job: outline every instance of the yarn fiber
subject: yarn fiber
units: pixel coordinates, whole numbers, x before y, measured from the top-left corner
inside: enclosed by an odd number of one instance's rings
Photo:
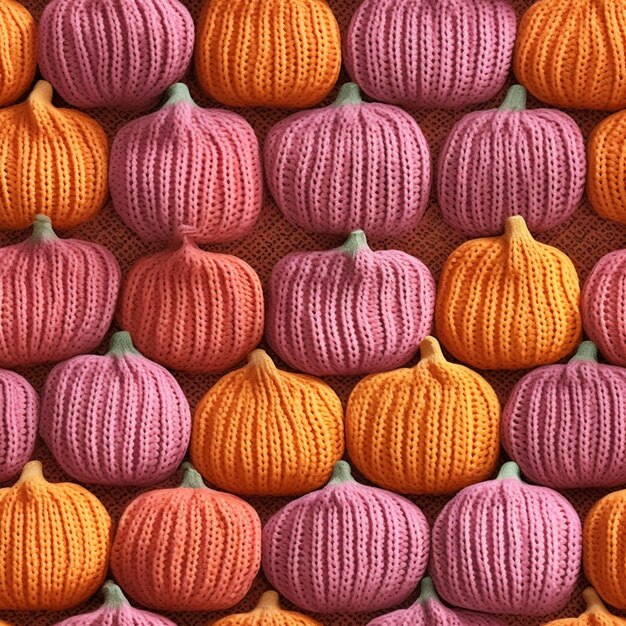
[[[583,591],[583,596],[587,605],[587,609],[578,618],[566,618],[548,622],[545,626],[626,626],[626,619],[610,614],[593,588],[589,587]]]

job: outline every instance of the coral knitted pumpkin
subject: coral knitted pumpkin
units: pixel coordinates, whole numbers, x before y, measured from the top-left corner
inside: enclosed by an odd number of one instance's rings
[[[147,241],[169,241],[186,233],[200,244],[227,241],[249,234],[257,218],[262,204],[262,178],[259,145],[252,127],[241,117],[230,111],[200,108],[193,101],[185,84],[177,83],[168,89],[168,98],[160,110],[130,122],[117,133],[111,151],[110,187],[114,205],[123,222]]]
[[[277,263],[270,276],[266,336],[272,348],[294,369],[317,375],[355,375],[390,369],[406,363],[417,351],[419,343],[431,330],[435,296],[435,283],[430,271],[421,261],[401,251],[371,251],[362,231],[354,231],[341,247],[329,251],[292,253]]]
[[[93,355],[77,356],[54,367],[47,378],[43,392],[40,430],[42,437],[64,471],[80,482],[119,486],[150,485],[161,481],[175,472],[185,455],[190,438],[191,418],[189,406],[182,390],[175,379],[166,369],[143,357],[134,347],[128,333],[118,332],[113,335],[108,353],[103,356]]]
[[[210,97],[229,106],[246,107],[303,108],[313,106],[324,98],[335,85],[341,66],[341,44],[338,24],[326,0],[205,0],[199,22],[195,53],[195,68],[198,81]]]
[[[89,219],[105,204],[107,197],[108,139],[103,129],[97,121],[78,111],[64,108],[56,108],[52,103],[53,92],[49,82],[39,81],[25,102],[0,111],[0,170],[0,228],[14,230],[27,228],[39,213],[51,218],[56,228],[64,229],[73,227]]]
[[[545,626],[626,626],[626,619],[610,614],[593,588],[589,587],[583,591],[583,596],[587,605],[586,611],[576,618],[566,618],[553,621],[545,624]]]
[[[322,381],[302,374],[280,371],[264,350],[255,350],[249,357],[247,366],[223,377],[212,387],[200,402],[195,414],[190,454],[194,465],[208,481],[225,490],[248,495],[298,495],[320,487],[329,479],[334,465],[343,455],[344,448],[342,404],[334,391]]]
[[[430,186],[430,155],[427,142],[417,122],[402,109],[384,104],[362,102],[357,84],[343,84],[335,103],[325,108],[294,114],[273,127],[265,141],[265,163],[269,186],[277,204],[287,219],[309,232],[347,235],[354,230],[361,229],[371,236],[382,237],[401,234],[415,227],[423,215],[428,201]]]
[[[378,100],[415,108],[422,107],[456,108],[483,102],[495,96],[504,85],[510,68],[516,31],[516,20],[513,8],[506,0],[364,0],[353,15],[345,41],[345,62],[350,76],[370,96]]]
[[[351,477],[349,465],[344,461],[338,461],[332,478],[326,487],[291,502],[274,514],[263,528],[263,570],[272,585],[284,596],[301,608],[318,613],[349,613],[375,611],[400,603],[410,594],[424,573],[429,554],[429,531],[427,521],[418,507],[408,500],[394,493],[356,483]]]
[[[205,611],[229,608],[243,599],[250,587],[259,569],[261,550],[261,525],[258,515],[250,505],[235,496],[206,488],[199,474],[188,464],[184,464],[185,472],[181,487],[151,491],[140,495],[129,504],[120,519],[111,554],[111,567],[116,579],[131,597],[146,607],[170,611]]]
[[[49,483],[43,478],[41,462],[32,461],[26,464],[18,481],[13,487],[0,490],[0,610],[38,611],[47,610],[65,610],[76,606],[90,597],[101,586],[107,571],[111,537],[111,520],[106,510],[96,497],[81,486],[71,483]]]
[[[111,323],[118,294],[121,272],[113,254],[100,245],[75,239],[61,239],[56,236],[47,217],[38,214],[34,223],[32,235],[24,242],[0,248],[0,291],[3,303],[0,316],[0,366],[7,367],[28,366],[42,363],[59,361],[93,349],[101,342]]]
[[[498,235],[503,231],[505,220],[512,215],[523,215],[531,232],[542,232],[566,221],[580,203],[583,194],[586,168],[584,141],[580,130],[574,120],[563,112],[549,109],[525,110],[526,93],[523,87],[514,84],[500,108],[470,113],[455,124],[441,152],[438,175],[438,200],[445,221],[468,236]]]
[[[499,456],[499,432],[500,406],[496,394],[487,381],[468,368],[446,361],[436,340],[427,336],[420,344],[421,359],[416,366],[368,376],[357,384],[350,395],[346,415],[347,446],[351,460],[368,479],[385,488],[402,493],[425,494],[449,493],[489,477],[494,470]]]
[[[591,341],[582,342],[576,355],[565,365],[557,364],[536,369],[524,376],[512,391],[503,414],[503,443],[508,453],[520,466],[522,470],[533,482],[556,488],[603,488],[626,484],[626,427],[623,417],[626,412],[626,369],[597,363],[597,347]]]
[[[581,564],[582,540],[581,524],[576,511],[562,495],[548,488],[528,485],[521,481],[518,466],[512,462],[503,464],[497,479],[465,488],[444,507],[433,527],[430,571],[439,593],[448,602],[456,606],[479,611],[517,615],[542,615],[561,610],[569,600],[577,583]]]
[[[517,79],[538,99],[558,107],[580,109],[617,110],[626,106],[626,19],[622,0],[580,0],[573,4],[565,0],[538,0],[524,14],[518,29],[514,62],[514,68]]]
[[[436,312],[437,333],[444,346],[458,359],[480,369],[521,369],[556,362],[574,350],[581,338],[580,289],[578,277],[572,261],[559,249],[534,241],[521,216],[507,218],[504,236],[470,241],[457,248],[446,260],[439,282]]]
[[[121,326],[129,331],[143,354],[169,367],[192,372],[212,372],[224,370],[236,364],[258,344],[263,332],[264,306],[262,288],[258,276],[248,264],[234,256],[205,252],[185,237],[176,247],[139,260],[128,273],[122,292],[118,316]]]

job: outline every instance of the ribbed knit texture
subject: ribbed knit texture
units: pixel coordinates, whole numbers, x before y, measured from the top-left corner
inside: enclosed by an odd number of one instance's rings
[[[574,508],[562,495],[548,488],[528,485],[521,481],[517,465],[511,461],[502,466],[498,479],[465,488],[444,507],[433,527],[430,571],[439,592],[446,601],[456,606],[484,612],[518,615],[545,615],[562,609],[569,600],[578,581],[581,567],[582,539],[581,523]]]
[[[348,235],[352,230],[363,229],[368,236],[382,237],[401,234],[414,228],[423,216],[429,196],[431,172],[430,155],[427,141],[415,120],[402,109],[384,104],[362,102],[358,86],[353,83],[344,84],[334,104],[320,109],[299,113],[287,118],[272,128],[264,143],[265,165],[269,187],[279,207],[287,219],[307,231],[329,234]]]
[[[344,460],[336,465],[333,477],[326,487],[291,502],[274,514],[263,528],[263,570],[273,587],[297,606],[310,611],[322,613],[351,613],[372,611],[390,607],[403,601],[415,587],[425,571],[429,550],[429,530],[427,522],[419,508],[407,499],[390,492],[356,483],[350,475],[350,467]]]
[[[67,474],[82,482],[119,486],[144,486],[160,482],[175,472],[185,455],[190,438],[191,420],[189,405],[177,381],[166,369],[147,359],[134,349],[128,332],[119,332],[113,335],[108,353],[103,356],[91,355],[75,357],[54,367],[47,378],[42,395],[40,433],[59,464]]]
[[[50,81],[68,103],[81,108],[110,107],[125,110],[138,110],[152,107],[168,86],[181,79],[188,69],[193,51],[194,33],[193,20],[186,7],[177,0],[51,0],[44,9],[39,24],[39,64],[42,75]]]
[[[264,318],[264,304],[261,284],[254,270],[242,260],[230,255],[205,252],[186,238],[176,247],[139,260],[127,274],[120,301],[118,316],[120,325],[130,332],[139,350],[146,356],[175,369],[194,372],[213,372],[228,369],[245,357],[261,340]]]
[[[507,218],[504,236],[468,241],[458,248],[447,258],[439,281],[436,314],[437,335],[445,347],[458,359],[480,369],[522,369],[555,362],[572,352],[581,339],[580,289],[578,277],[572,261],[562,252],[551,246],[534,241],[521,216]]]
[[[626,626],[626,619],[611,614],[604,605],[596,592],[593,588],[589,587],[583,591],[583,596],[587,605],[586,611],[576,618],[566,618],[548,622],[545,626]]]
[[[317,375],[355,375],[390,369],[403,365],[416,353],[420,342],[431,330],[434,310],[435,284],[431,273],[421,261],[401,251],[371,251],[362,231],[354,231],[341,247],[328,251],[291,253],[277,263],[270,277],[266,332],[267,340],[280,357],[294,369]]]
[[[520,22],[515,49],[514,68],[517,79],[537,98],[552,105],[564,108],[608,110],[617,110],[626,106],[626,16],[622,0],[578,0],[574,3],[564,0],[537,0],[526,12]]]
[[[497,396],[487,381],[468,368],[446,361],[436,340],[428,336],[420,343],[421,359],[416,366],[368,376],[357,384],[350,396],[346,414],[347,447],[350,458],[359,470],[374,483],[399,493],[430,494],[450,493],[489,477],[495,469],[500,450],[499,441],[500,406]]]
[[[31,457],[35,447],[39,414],[39,399],[37,393],[26,379],[12,371],[0,369],[0,483],[13,479]]]
[[[107,172],[109,153],[107,136],[98,122],[85,114],[75,110],[55,107],[52,103],[53,92],[49,82],[39,81],[25,102],[0,111],[0,144],[4,147],[0,152],[0,228],[12,230],[26,229],[38,214],[45,214],[51,218],[55,227],[61,229],[71,228],[89,219],[105,204],[108,194]]]
[[[305,375],[279,370],[264,350],[255,350],[249,357],[247,366],[221,378],[200,401],[195,414],[190,454],[194,465],[208,481],[225,490],[248,495],[271,496],[299,495],[320,487],[327,482],[337,461],[342,457],[344,450],[343,409],[339,398],[325,382]]]
[[[532,232],[542,232],[566,221],[573,213],[581,201],[584,188],[586,168],[585,147],[582,134],[575,121],[565,113],[545,108],[525,110],[526,93],[523,87],[514,84],[500,108],[470,113],[459,120],[452,129],[441,151],[438,172],[438,201],[445,221],[468,236],[494,236],[503,233],[505,220],[510,216],[521,215]]]
[[[259,569],[261,552],[261,523],[255,510],[244,501],[232,495],[207,489],[197,472],[186,463],[185,476],[180,487],[147,492],[134,499],[125,510],[119,522],[111,554],[111,568],[116,579],[128,594],[139,603],[149,608],[172,611],[204,611],[228,608],[242,600],[248,591]]]
[[[195,52],[195,69],[198,82],[211,98],[230,106],[251,107],[303,108],[313,106],[323,99],[335,85],[341,66],[341,48],[339,26],[326,0],[205,0],[199,21]]]
[[[103,582],[107,570],[111,538],[111,520],[106,510],[96,497],[81,486],[71,483],[49,483],[43,478],[41,462],[32,460],[26,465],[18,482],[12,487],[0,490],[0,610],[42,611],[73,608],[93,595]]]
[[[364,0],[353,15],[346,37],[344,49],[346,66],[351,77],[368,95],[378,100],[415,108],[423,107],[457,108],[490,100],[503,87],[510,69],[516,30],[516,18],[512,6],[505,0]]]
[[[556,488],[592,488],[613,487],[626,484],[626,378],[626,369],[597,363],[597,348],[591,341],[582,343],[576,355],[565,365],[558,364],[535,369],[520,380],[510,395],[503,414],[503,443],[508,453],[520,466],[525,475],[534,482]]]
[[[605,358],[612,363],[626,367],[626,282],[624,278],[626,274],[626,249],[614,251],[602,257],[593,268],[585,283],[582,296],[582,307],[585,331],[591,340],[595,342]]]
[[[261,208],[263,188],[259,145],[254,131],[244,118],[229,111],[199,108],[193,101],[185,84],[177,83],[168,90],[168,97],[161,110],[130,122],[117,133],[111,151],[110,185],[113,202],[117,212],[126,225],[147,241],[169,241],[185,233],[199,243],[223,242],[245,236],[252,229]]]
[[[37,216],[31,236],[23,242],[0,249],[0,292],[2,296],[2,307],[0,311],[0,367],[28,366],[41,363],[60,361],[95,348],[101,342],[111,323],[119,289],[121,271],[113,254],[100,245],[75,239],[61,239],[56,236],[47,217]]]
[[[11,104],[19,98],[31,83],[35,75],[37,60],[37,26],[34,19],[27,9],[15,0],[0,0],[0,108]]]

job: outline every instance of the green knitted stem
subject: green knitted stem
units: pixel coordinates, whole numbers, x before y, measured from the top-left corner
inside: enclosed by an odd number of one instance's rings
[[[521,474],[519,466],[513,460],[508,462],[504,463],[499,472],[497,478],[499,480],[507,479],[512,478],[521,481]]]
[[[427,360],[433,362],[446,362],[446,360],[441,349],[439,342],[433,336],[426,336],[420,344],[420,360]]]
[[[58,238],[52,227],[51,219],[45,215],[37,214],[33,223],[33,230],[30,239],[35,242],[44,241],[52,241],[58,239]]]
[[[266,368],[276,369],[275,364],[269,355],[262,349],[257,349],[248,355],[248,363],[252,366],[258,368]]]
[[[587,606],[587,612],[607,612],[606,607],[597,593],[592,587],[587,587],[582,594]]]
[[[129,354],[141,356],[140,352],[134,347],[130,334],[126,331],[120,331],[113,334],[110,341],[107,355],[120,357]]]
[[[360,90],[357,84],[351,82],[343,85],[340,89],[337,97],[333,104],[338,107],[349,105],[355,105],[362,104],[362,99],[360,94]]]
[[[513,216],[508,218],[505,223],[505,237],[509,239],[514,238],[528,238],[532,239],[532,235],[529,231],[523,216]]]
[[[524,87],[520,85],[512,85],[509,89],[503,103],[500,105],[499,110],[507,110],[522,111],[526,109],[526,97],[527,93]]]
[[[169,87],[166,93],[166,99],[162,108],[168,106],[180,103],[186,103],[196,105],[190,94],[188,87],[183,83],[175,83]]]
[[[27,99],[30,103],[31,102],[36,100],[51,104],[53,96],[53,89],[50,83],[44,80],[39,80],[35,85],[33,89]]]
[[[254,610],[261,611],[272,611],[280,609],[280,600],[279,595],[276,591],[268,590],[262,594]]]
[[[108,580],[103,586],[104,602],[105,607],[113,609],[120,609],[129,604],[120,587],[112,580]]]
[[[341,460],[336,463],[334,467],[332,476],[329,482],[328,481],[328,486],[333,486],[343,484],[347,482],[355,482],[351,474],[351,468],[348,462]]]
[[[348,238],[342,246],[338,250],[347,255],[354,256],[362,249],[369,249],[365,234],[362,230],[356,230],[351,233]]]
[[[182,468],[184,471],[183,479],[180,486],[184,488],[191,488],[198,489],[207,488],[203,481],[202,477],[198,471],[193,467],[191,463],[186,462],[182,464]]]
[[[432,580],[430,577],[426,577],[421,581],[420,590],[420,594],[417,600],[417,603],[424,604],[430,600],[434,601],[439,602],[439,598]]]
[[[598,350],[596,345],[591,341],[583,341],[579,346],[576,353],[568,362],[585,361],[597,363],[598,361]]]

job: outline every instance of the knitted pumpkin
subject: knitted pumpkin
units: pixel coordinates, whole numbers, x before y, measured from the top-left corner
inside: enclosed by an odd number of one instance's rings
[[[205,252],[185,237],[176,247],[139,260],[128,273],[122,292],[118,316],[121,326],[129,331],[143,354],[169,367],[192,372],[212,372],[224,370],[236,364],[259,343],[263,330],[264,308],[262,288],[258,276],[248,264],[234,256]]]
[[[436,315],[437,334],[444,345],[456,358],[480,369],[522,369],[555,362],[572,352],[580,340],[582,325],[579,305],[580,289],[578,277],[572,261],[559,249],[534,241],[521,215],[507,218],[504,236],[468,241],[455,250],[446,261],[439,281]]]
[[[595,342],[606,359],[612,363],[626,367],[626,250],[618,250],[609,253],[602,257],[596,264],[589,275],[584,286],[582,297],[582,307],[585,330],[590,339]]]
[[[205,611],[229,608],[243,599],[250,587],[259,569],[261,550],[261,525],[258,515],[250,505],[235,496],[206,488],[199,474],[188,464],[184,464],[185,472],[181,487],[151,491],[139,496],[128,505],[120,519],[111,554],[111,567],[115,577],[130,596],[145,607],[170,611]]]
[[[583,596],[587,605],[587,610],[577,618],[565,618],[549,622],[544,626],[626,626],[626,619],[610,614],[593,588],[589,587],[583,591]]]
[[[483,102],[494,97],[503,86],[509,73],[516,31],[516,17],[513,9],[507,0],[364,0],[358,7],[351,20],[345,43],[345,61],[350,76],[370,96],[378,100],[415,108],[420,107],[456,108]]]
[[[308,231],[344,235],[356,229],[363,229],[368,235],[382,237],[401,234],[415,227],[424,213],[428,201],[430,185],[430,155],[427,142],[419,126],[409,114],[396,107],[378,103],[363,103],[358,88],[353,82],[342,86],[335,103],[325,108],[294,114],[273,127],[265,140],[265,163],[269,186],[279,207],[288,220]]]
[[[126,110],[138,110],[152,107],[167,88],[185,75],[191,60],[194,38],[194,26],[192,18],[185,6],[177,0],[51,0],[44,9],[39,23],[39,64],[42,75],[53,84],[55,88],[68,103],[81,108],[108,107]]]
[[[64,471],[80,482],[120,486],[149,485],[159,482],[174,473],[185,455],[190,437],[191,419],[189,407],[185,395],[173,376],[164,368],[143,357],[134,348],[128,332],[118,332],[113,335],[108,353],[103,356],[92,355],[78,356],[55,366],[48,376],[43,391],[40,430],[42,437]]]
[[[195,53],[195,72],[200,85],[211,98],[231,106],[273,107],[290,109],[310,107],[322,100],[335,85],[341,66],[341,51],[339,26],[326,0],[205,0],[199,21]]]
[[[499,454],[499,432],[500,406],[496,394],[486,380],[468,368],[446,361],[436,340],[427,336],[420,345],[421,359],[416,366],[368,376],[357,384],[350,396],[346,414],[347,447],[351,460],[368,479],[381,486],[400,493],[431,494],[449,493],[489,477],[495,469]]]
[[[85,114],[75,110],[55,107],[52,103],[52,88],[48,82],[39,81],[25,102],[0,111],[0,173],[0,228],[14,230],[27,228],[39,213],[51,218],[56,228],[64,229],[73,227],[91,218],[106,202],[107,196],[108,139],[100,124]]]
[[[342,404],[334,391],[322,381],[305,375],[278,370],[269,356],[262,350],[255,350],[249,357],[247,366],[223,377],[209,391],[200,402],[195,414],[190,454],[194,465],[208,481],[225,490],[248,495],[298,495],[320,487],[329,479],[334,465],[343,455],[344,445]]]
[[[37,62],[37,27],[34,19],[27,9],[15,0],[0,0],[0,31],[3,35],[0,39],[0,107],[6,106],[17,100],[28,87],[34,78]]]
[[[0,482],[5,482],[15,477],[31,457],[35,447],[39,409],[39,399],[37,393],[26,379],[12,371],[0,369]]]
[[[562,495],[548,488],[528,485],[521,481],[518,466],[511,461],[503,465],[497,479],[467,487],[446,504],[433,526],[430,571],[439,592],[446,601],[456,606],[484,612],[518,615],[543,615],[561,610],[569,600],[577,583],[580,570],[582,546],[581,524],[576,511]]]
[[[106,510],[96,497],[81,486],[71,483],[49,483],[43,478],[41,462],[33,461],[26,464],[18,481],[13,487],[0,490],[0,610],[36,611],[49,610],[67,610],[88,599],[101,585],[107,572],[111,535],[111,520]]]
[[[533,370],[520,380],[509,397],[503,416],[503,443],[508,453],[520,466],[522,470],[533,482],[556,488],[590,488],[613,487],[626,483],[626,425],[623,417],[626,413],[626,369],[597,363],[597,348],[591,341],[582,342],[576,355],[565,365],[557,364]]]
[[[130,122],[119,131],[112,145],[110,177],[111,194],[115,208],[126,225],[148,241],[168,241],[186,233],[197,242],[206,243],[228,241],[248,234],[258,217],[262,200],[262,177],[258,142],[253,129],[243,118],[229,111],[199,108],[193,101],[185,84],[177,83],[168,90],[168,98],[160,110]]]
[[[531,231],[542,232],[566,221],[578,206],[583,194],[586,168],[584,141],[580,130],[573,119],[564,113],[549,109],[525,110],[526,93],[523,87],[513,85],[500,108],[473,112],[462,118],[453,128],[441,152],[438,176],[438,200],[445,221],[468,236],[498,235],[502,232],[506,218],[517,214],[522,215]]]
[[[309,611],[323,613],[350,613],[375,611],[400,603],[411,593],[424,573],[429,554],[429,531],[427,521],[418,507],[408,500],[391,492],[359,484],[352,479],[349,465],[344,461],[338,461],[328,486],[291,502],[274,514],[263,528],[263,570],[272,585],[294,604]]]
[[[362,231],[354,231],[341,247],[329,251],[292,253],[277,263],[270,276],[266,336],[272,348],[294,369],[317,375],[354,375],[390,369],[406,363],[416,352],[420,341],[431,331],[435,296],[435,283],[430,271],[421,261],[401,251],[371,251]]]
[[[514,63],[515,76],[535,97],[549,104],[563,108],[609,110],[617,110],[626,106],[626,17],[622,0],[578,0],[574,3],[563,0],[538,0],[524,14],[518,29]]]
[[[2,296],[2,307],[0,315],[0,367],[30,366],[41,363],[59,361],[93,349],[101,342],[111,323],[120,283],[120,269],[112,253],[100,245],[75,239],[59,239],[52,229],[49,218],[39,214],[34,222],[32,236],[23,242],[0,249],[0,292]]]

